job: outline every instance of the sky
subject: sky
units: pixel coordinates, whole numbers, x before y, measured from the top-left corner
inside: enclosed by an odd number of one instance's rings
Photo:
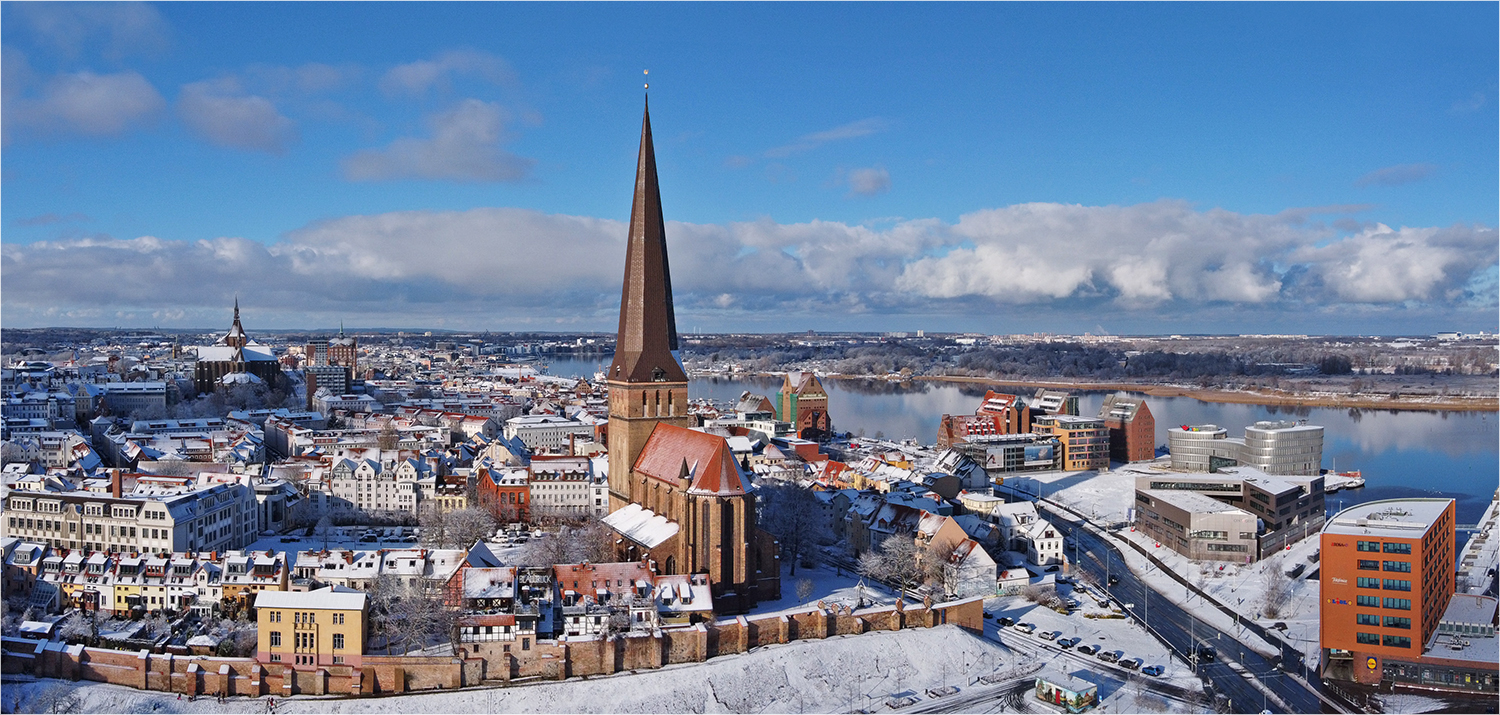
[[[386,328],[613,331],[647,81],[680,330],[687,332],[865,330],[1147,334],[1202,333],[1420,334],[1498,329],[1500,7],[1493,3],[642,3],[0,3],[4,136],[0,159],[0,326],[223,327],[238,295],[247,329]]]

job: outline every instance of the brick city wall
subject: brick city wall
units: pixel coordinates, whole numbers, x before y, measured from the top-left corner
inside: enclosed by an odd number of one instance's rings
[[[534,642],[524,651],[516,642],[465,643],[460,656],[365,656],[361,667],[331,666],[309,671],[247,659],[130,652],[16,638],[3,639],[4,672],[74,680],[91,680],[149,690],[197,695],[287,696],[298,693],[355,695],[459,688],[489,680],[508,682],[519,679],[559,680],[570,677],[612,674],[624,670],[654,669],[670,664],[700,662],[716,656],[740,653],[760,646],[839,635],[953,624],[981,634],[983,627],[982,599],[975,598],[925,607],[882,607],[855,612],[843,607],[816,606],[804,611],[751,618],[740,616],[716,622],[674,627],[651,632]]]

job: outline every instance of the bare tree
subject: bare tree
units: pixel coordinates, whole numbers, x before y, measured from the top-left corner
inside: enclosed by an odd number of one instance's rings
[[[1263,592],[1261,606],[1262,615],[1266,618],[1278,618],[1291,595],[1291,580],[1281,569],[1277,563],[1271,562],[1263,566],[1262,577]]]
[[[957,550],[958,544],[948,540],[939,541],[935,539],[927,545],[922,554],[921,561],[927,579],[941,588],[944,597],[954,597],[959,593],[963,578],[962,560],[965,555]]]
[[[400,435],[393,420],[387,420],[380,430],[377,435],[376,442],[377,447],[382,450],[393,450],[399,445]]]
[[[81,706],[75,686],[65,682],[53,682],[39,689],[22,703],[20,708],[22,712],[59,714],[77,712]]]
[[[466,508],[447,512],[445,525],[446,545],[450,548],[460,548],[467,549],[477,541],[481,541],[494,536],[498,524],[494,516],[485,510],[477,508]]]
[[[322,537],[323,547],[324,552],[328,550],[329,539],[333,526],[333,521],[330,515],[324,513],[318,520],[314,527],[314,534]]]
[[[804,577],[796,582],[796,593],[800,602],[806,602],[813,593],[815,589],[815,585],[813,581]]]
[[[925,579],[924,568],[921,559],[922,549],[916,545],[913,535],[909,532],[897,532],[884,540],[879,549],[869,552],[860,558],[860,568],[862,575],[891,584],[903,593],[922,584]]]
[[[778,539],[783,559],[790,561],[790,576],[794,576],[799,562],[809,561],[816,553],[815,547],[827,530],[827,522],[819,502],[810,490],[788,484],[762,486],[759,494],[763,510],[761,522]]]
[[[59,629],[59,634],[64,641],[88,641],[94,634],[92,619],[85,616],[81,610],[74,610],[64,620]]]

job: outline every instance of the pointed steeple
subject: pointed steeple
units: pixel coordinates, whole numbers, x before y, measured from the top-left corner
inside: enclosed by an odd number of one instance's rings
[[[678,348],[665,234],[649,115],[648,105],[644,115],[627,249],[616,351],[608,376],[611,381],[635,383],[666,382],[687,382],[686,374],[674,353]]]

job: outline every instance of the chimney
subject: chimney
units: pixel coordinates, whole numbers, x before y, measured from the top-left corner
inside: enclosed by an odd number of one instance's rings
[[[111,470],[111,483],[110,485],[112,497],[118,499],[122,497],[121,469]]]

